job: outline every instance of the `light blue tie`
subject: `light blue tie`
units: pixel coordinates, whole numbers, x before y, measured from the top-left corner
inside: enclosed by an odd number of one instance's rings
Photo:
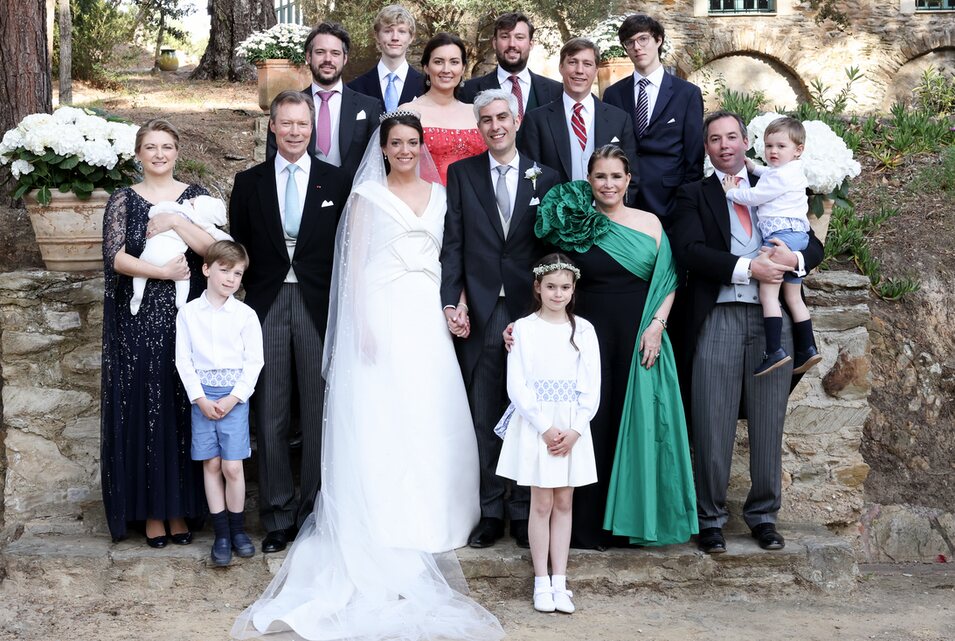
[[[299,204],[299,196],[297,184],[295,178],[295,174],[300,168],[294,164],[289,164],[285,170],[289,173],[285,193],[285,231],[288,236],[292,238],[297,238],[300,228],[302,213]]]
[[[387,112],[392,112],[398,107],[398,94],[395,82],[397,78],[396,73],[392,72],[387,75],[388,82],[384,96],[385,108]]]

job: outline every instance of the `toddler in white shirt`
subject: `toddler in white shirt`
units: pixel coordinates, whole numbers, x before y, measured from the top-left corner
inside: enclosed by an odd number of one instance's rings
[[[790,117],[781,117],[771,122],[764,131],[765,158],[769,166],[757,166],[747,159],[747,168],[760,179],[753,187],[737,187],[734,176],[727,176],[721,181],[728,200],[752,207],[757,206],[757,225],[765,246],[774,248],[773,239],[780,239],[791,251],[802,251],[808,246],[809,234],[807,184],[800,157],[804,149],[806,134],[802,122]],[[794,373],[803,373],[822,360],[814,343],[810,314],[802,296],[800,277],[788,272],[782,285],[783,295],[793,322],[792,332],[795,351]],[[780,284],[759,283],[759,294],[763,312],[766,342],[765,357],[753,375],[762,376],[789,362],[792,358],[781,345],[782,313],[779,297]]]

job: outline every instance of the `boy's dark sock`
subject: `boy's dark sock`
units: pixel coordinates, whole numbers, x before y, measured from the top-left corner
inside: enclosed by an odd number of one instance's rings
[[[213,525],[215,539],[230,539],[230,523],[229,514],[224,510],[218,513],[214,513],[210,515]]]
[[[766,345],[765,350],[767,354],[772,354],[781,348],[781,341],[782,317],[764,317],[764,324]]]
[[[813,335],[812,322],[810,318],[804,321],[793,323],[792,327],[794,346],[795,352],[805,352],[810,347],[815,345]]]
[[[228,511],[228,523],[230,532],[232,536],[240,533],[244,533],[244,512],[234,512]]]

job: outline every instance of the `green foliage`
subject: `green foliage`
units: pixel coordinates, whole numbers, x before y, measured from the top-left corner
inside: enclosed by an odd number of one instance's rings
[[[212,174],[212,171],[207,164],[200,160],[180,157],[176,163],[176,178],[184,182],[191,183],[205,183]]]
[[[817,78],[810,82],[809,103],[818,113],[827,113],[831,115],[840,115],[844,113],[852,97],[852,85],[864,77],[857,67],[847,67],[845,71],[847,78],[847,82],[833,98],[826,97],[830,88]]]
[[[72,22],[72,78],[86,81],[96,86],[108,88],[117,88],[122,84],[113,69],[119,59],[118,48],[123,44],[128,44],[130,30],[133,24],[133,18],[121,9],[118,3],[107,0],[71,0]],[[58,65],[59,49],[59,36],[54,41],[54,69]]]
[[[920,281],[914,277],[883,278],[881,262],[873,254],[867,236],[889,219],[899,215],[899,210],[883,206],[878,213],[857,216],[853,207],[836,205],[833,210],[825,245],[825,257],[824,266],[831,259],[848,254],[863,275],[869,278],[873,291],[884,300],[898,300],[908,293],[916,291],[920,288]]]
[[[814,19],[817,24],[821,23],[827,20],[831,20],[840,27],[849,27],[849,22],[848,15],[840,9],[839,3],[835,0],[809,0],[810,7],[817,12]]]
[[[918,85],[914,88],[913,92],[916,104],[925,110],[936,115],[955,115],[955,74],[946,75],[935,67],[930,67],[923,71]]]
[[[720,108],[740,115],[747,124],[760,113],[762,105],[766,102],[765,94],[761,91],[755,91],[751,93],[745,92],[738,92],[726,87],[721,78],[717,82],[717,92]]]
[[[900,101],[893,105],[889,118],[881,121],[870,115],[859,127],[859,133],[865,144],[865,152],[873,158],[881,169],[890,169],[900,166],[908,156],[921,153],[935,153],[955,143],[955,135],[948,121],[937,116],[925,108],[913,108]]]
[[[938,157],[938,163],[922,168],[908,186],[910,190],[923,193],[928,192],[940,192],[945,195],[951,200],[955,200],[955,146],[949,146],[942,150]]]

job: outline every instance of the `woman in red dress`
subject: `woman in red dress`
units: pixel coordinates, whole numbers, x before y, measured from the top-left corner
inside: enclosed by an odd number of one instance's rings
[[[472,105],[461,102],[457,98],[467,63],[467,56],[464,44],[458,36],[439,32],[426,44],[421,61],[425,77],[426,93],[412,102],[404,104],[399,108],[412,110],[419,113],[424,132],[425,143],[437,167],[440,183],[446,185],[447,169],[450,164],[458,160],[484,152],[487,148],[477,127]]]

